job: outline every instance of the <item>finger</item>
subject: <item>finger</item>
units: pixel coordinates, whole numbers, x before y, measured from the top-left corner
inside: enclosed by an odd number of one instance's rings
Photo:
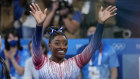
[[[32,5],[35,11],[39,11],[37,9],[37,7],[33,2]]]
[[[110,16],[114,16],[118,14],[116,13],[115,13]]]
[[[31,10],[30,13],[33,17],[34,15],[34,14]]]
[[[108,10],[113,6],[109,5],[111,6],[108,6],[105,10],[109,11]]]
[[[34,14],[35,12],[35,11],[33,7],[32,6],[31,4],[30,6],[31,10]]]
[[[111,7],[108,11],[110,11],[110,12],[116,8],[116,6]]]
[[[41,11],[40,6],[39,8],[38,4],[36,4],[37,10],[40,11]]]
[[[103,7],[101,5],[100,11],[103,11]]]
[[[45,16],[47,13],[47,7],[44,11]]]
[[[115,8],[111,11],[109,12],[112,13],[116,11],[118,9],[116,8]]]

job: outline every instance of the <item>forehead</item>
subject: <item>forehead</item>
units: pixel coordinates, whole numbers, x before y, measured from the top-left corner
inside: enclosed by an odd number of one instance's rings
[[[17,37],[17,36],[11,33],[9,33],[9,37]]]
[[[55,37],[54,38],[52,41],[67,41],[67,38],[66,37],[62,35],[59,35]]]

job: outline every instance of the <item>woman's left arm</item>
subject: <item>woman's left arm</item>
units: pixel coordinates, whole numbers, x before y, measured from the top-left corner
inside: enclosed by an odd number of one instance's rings
[[[101,8],[98,15],[99,20],[97,26],[95,33],[92,37],[89,44],[88,45],[82,52],[82,53],[76,56],[75,55],[75,60],[77,64],[80,68],[87,63],[88,63],[88,62],[91,58],[93,54],[100,45],[103,32],[104,25],[103,25],[106,20],[115,15],[117,14],[115,13],[114,12],[118,9],[114,6],[108,6],[104,11],[102,6]]]

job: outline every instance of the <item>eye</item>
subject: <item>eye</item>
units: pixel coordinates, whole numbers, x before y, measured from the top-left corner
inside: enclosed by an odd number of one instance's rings
[[[57,42],[56,43],[55,41],[55,45],[58,46],[61,44]]]
[[[67,43],[63,44],[66,46],[69,44]]]

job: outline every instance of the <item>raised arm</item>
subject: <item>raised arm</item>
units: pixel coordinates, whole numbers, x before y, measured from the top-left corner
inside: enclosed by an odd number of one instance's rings
[[[33,59],[32,59],[36,69],[39,69],[41,66],[42,68],[42,66],[44,63],[45,57],[42,55],[41,50],[41,45],[42,35],[43,23],[46,17],[47,9],[44,10],[44,12],[43,14],[41,10],[38,5],[38,4],[31,3],[33,4],[31,5],[30,6],[31,10],[30,13],[36,20],[37,21],[37,25],[35,31],[35,32],[32,39],[32,50],[33,56],[32,54],[33,58],[32,56]]]
[[[97,24],[97,28],[94,35],[92,37],[89,44],[88,45],[82,52],[82,53],[74,57],[78,66],[81,68],[83,66],[87,63],[88,63],[88,62],[91,58],[93,54],[100,45],[103,32],[104,25],[103,25],[106,20],[115,15],[117,14],[115,13],[114,12],[118,9],[114,6],[115,7],[110,6],[108,7],[104,10],[103,11],[103,7],[100,8],[102,9],[100,9],[98,17],[99,17],[99,21],[98,22],[100,23]]]
[[[43,25],[45,28],[49,26],[53,18],[58,7],[58,2],[53,2],[53,8],[46,18]]]

